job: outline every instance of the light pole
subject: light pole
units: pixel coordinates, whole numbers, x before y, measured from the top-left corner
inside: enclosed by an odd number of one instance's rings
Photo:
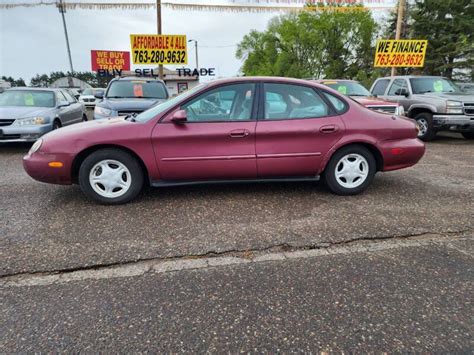
[[[196,65],[196,69],[199,70],[198,53],[198,41],[194,39],[191,39],[187,41],[190,42],[194,42],[195,44],[195,49]]]
[[[63,0],[59,0],[58,7],[60,12],[62,16],[62,19],[64,30],[66,42],[69,61],[70,67],[71,75],[74,75],[74,71],[72,62],[72,58],[70,48],[66,23],[65,18],[65,14],[66,10],[64,5]],[[70,87],[74,86],[73,85],[71,77],[68,77],[68,82]]]
[[[161,4],[161,0],[156,0],[157,16],[157,34],[160,35],[162,34],[162,19]],[[161,63],[159,66],[159,77],[162,81],[164,79],[163,66]]]

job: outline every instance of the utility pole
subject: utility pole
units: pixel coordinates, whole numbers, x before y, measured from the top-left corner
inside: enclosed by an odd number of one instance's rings
[[[161,4],[161,0],[156,0],[157,14],[157,34],[160,35],[162,34],[162,21]],[[159,77],[162,81],[164,79],[163,66],[161,63],[159,66]]]
[[[198,41],[194,39],[190,39],[190,40],[187,41],[190,42],[194,42],[195,44],[195,53],[196,69],[199,70],[198,52]]]
[[[66,23],[65,16],[66,9],[64,5],[63,0],[59,0],[58,9],[59,7],[59,12],[61,13],[66,42],[69,61],[70,69],[71,74],[73,75],[74,71],[72,62],[72,58],[71,54],[69,41]],[[73,82],[71,77],[68,77],[68,82],[70,87],[73,87]]]
[[[403,25],[404,12],[406,0],[399,0],[398,7],[397,21],[396,28],[395,40],[399,40],[401,35],[402,23]],[[396,74],[396,67],[392,67],[391,70],[391,76],[395,76]]]

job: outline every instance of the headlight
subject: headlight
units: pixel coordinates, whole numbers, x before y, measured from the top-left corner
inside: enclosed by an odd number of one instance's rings
[[[446,113],[453,114],[463,114],[462,103],[463,102],[457,101],[448,100],[446,103]]]
[[[402,106],[398,106],[395,111],[395,114],[399,116],[404,116],[405,114],[404,107]]]
[[[43,142],[43,141],[41,138],[39,139],[34,143],[30,149],[29,153],[31,154],[37,152],[40,148]]]
[[[112,114],[112,110],[102,107],[96,106],[94,110],[96,114],[103,115],[107,116]]]
[[[23,118],[15,120],[15,124],[18,125],[22,126],[27,125],[41,125],[46,123],[46,119],[43,117],[30,117],[28,118]]]

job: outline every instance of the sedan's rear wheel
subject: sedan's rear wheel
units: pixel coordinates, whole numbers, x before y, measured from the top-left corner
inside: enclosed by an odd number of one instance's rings
[[[374,157],[369,150],[362,146],[357,145],[353,145],[342,148],[335,153],[326,167],[324,175],[327,185],[332,192],[341,195],[352,195],[357,194],[363,191],[369,186],[372,181],[376,171],[376,162]]]
[[[84,193],[89,197],[103,204],[120,204],[128,202],[135,198],[139,193],[143,186],[143,172],[140,166],[136,159],[128,153],[117,149],[103,149],[93,153],[86,158],[81,165],[79,173],[79,183]]]

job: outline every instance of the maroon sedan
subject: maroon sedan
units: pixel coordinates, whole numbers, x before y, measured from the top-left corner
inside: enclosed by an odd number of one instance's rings
[[[210,82],[199,86],[138,115],[84,123],[50,132],[35,143],[24,159],[24,167],[28,174],[39,181],[58,184],[78,183],[86,195],[102,203],[111,204],[125,203],[136,197],[144,185],[165,186],[215,182],[317,180],[322,176],[330,190],[337,194],[350,195],[359,193],[367,188],[377,171],[388,171],[408,167],[417,163],[424,154],[424,144],[418,140],[415,122],[398,116],[372,111],[344,97],[336,91],[316,83],[297,79],[261,77],[253,78],[244,77]]]

